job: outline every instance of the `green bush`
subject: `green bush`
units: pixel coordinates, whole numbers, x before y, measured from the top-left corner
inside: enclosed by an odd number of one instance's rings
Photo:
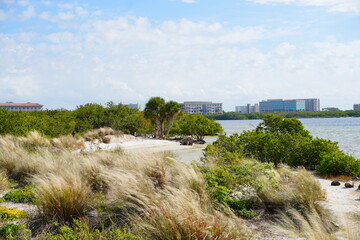
[[[180,114],[176,120],[175,118],[174,124],[171,131],[172,134],[186,136],[192,136],[198,139],[202,139],[206,136],[213,136],[218,134],[223,131],[221,125],[213,120],[209,119],[202,115],[196,114]]]
[[[89,240],[96,240],[100,239],[105,240],[130,240],[141,239],[136,236],[127,232],[126,230],[117,229],[103,230],[96,229],[92,231],[90,227],[86,221],[74,220],[73,226],[65,225],[61,225],[57,233],[51,232],[45,232],[39,235],[36,239],[59,240],[80,240],[84,239]]]
[[[322,160],[317,168],[317,170],[321,173],[325,175],[329,175],[333,176],[342,175],[349,176],[355,178],[359,176],[360,176],[360,160],[358,160],[351,156],[347,155],[340,151],[336,151],[334,152],[326,153],[322,156]]]
[[[27,230],[26,227],[24,224],[20,224],[8,223],[10,224],[6,224],[0,228],[0,235],[2,238],[3,239],[15,239],[13,240],[30,239],[31,237],[31,232],[28,228]]]
[[[20,218],[26,217],[28,216],[28,212],[21,210],[20,210],[13,208],[9,208],[2,206],[0,206],[0,219],[10,221],[16,220]]]
[[[234,134],[230,136],[221,136],[210,146],[206,150],[206,154],[215,154],[219,157],[226,158],[227,162],[237,158],[253,158],[262,162],[274,163],[275,167],[281,164],[286,164],[293,167],[303,166],[307,169],[312,170],[318,169],[322,174],[336,175],[334,174],[356,177],[359,175],[358,164],[354,158],[342,152],[339,148],[336,142],[324,139],[312,137],[299,120],[295,119],[286,119],[280,116],[271,115],[267,115],[255,130],[249,131],[245,131],[240,134]]]
[[[35,203],[34,187],[32,186],[27,186],[25,187],[9,191],[3,197],[6,201],[10,201],[20,203],[31,203],[31,204]]]

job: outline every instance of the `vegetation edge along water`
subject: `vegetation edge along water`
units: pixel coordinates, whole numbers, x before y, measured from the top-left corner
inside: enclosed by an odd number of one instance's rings
[[[360,117],[360,111],[356,110],[348,110],[344,111],[327,111],[305,112],[281,112],[263,113],[257,112],[259,113],[249,113],[229,112],[225,112],[222,114],[206,115],[207,118],[218,120],[237,120],[260,119],[264,119],[265,116],[269,114],[282,116],[286,118],[330,118],[353,117]]]
[[[91,129],[109,124],[124,132],[139,131],[142,128],[130,128],[132,121],[140,116],[148,128],[145,132],[158,137],[165,137],[171,125],[169,134],[181,134],[202,137],[206,132],[221,133],[221,126],[214,121],[199,115],[180,114],[178,105],[171,103],[175,116],[166,112],[166,102],[159,98],[153,98],[145,108],[148,112],[145,117],[142,112],[121,105],[104,107],[96,104],[81,106],[73,111],[56,112],[51,116],[53,112],[15,113],[3,112],[1,120],[9,124],[14,120],[14,135],[6,134],[0,137],[0,188],[5,190],[15,181],[22,189],[10,192],[2,201],[23,201],[36,206],[37,211],[27,214],[11,208],[1,207],[0,236],[6,239],[180,239],[253,239],[261,234],[263,239],[269,238],[261,231],[252,230],[248,225],[250,219],[271,223],[273,233],[281,233],[290,238],[321,239],[336,239],[333,234],[339,229],[332,223],[337,220],[318,202],[325,199],[325,195],[318,182],[308,170],[316,170],[325,175],[346,175],[352,178],[360,176],[360,162],[340,150],[335,142],[312,137],[299,120],[268,114],[256,129],[233,135],[220,135],[216,141],[206,147],[203,158],[198,162],[188,165],[175,161],[169,153],[157,155],[127,154],[122,151],[86,153],[74,153],[74,147],[81,148],[83,140],[70,136],[61,136],[57,140],[43,134],[60,134],[52,124],[65,121],[58,127],[71,133],[73,127],[85,126]],[[46,133],[28,132],[38,128]],[[35,120],[42,120],[37,126]]]

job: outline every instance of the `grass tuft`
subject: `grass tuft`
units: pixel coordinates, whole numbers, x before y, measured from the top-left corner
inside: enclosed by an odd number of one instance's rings
[[[56,175],[54,174],[49,174],[41,176],[36,176],[33,181],[37,186],[36,197],[38,201],[38,206],[40,210],[40,215],[41,215],[48,219],[54,219],[62,222],[71,221],[71,219],[84,216],[91,202],[91,192],[86,182],[75,172],[66,171]]]

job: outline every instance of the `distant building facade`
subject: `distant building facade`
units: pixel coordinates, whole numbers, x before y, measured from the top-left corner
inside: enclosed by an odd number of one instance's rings
[[[312,111],[310,112],[316,111],[320,111],[320,99],[316,98],[311,98],[313,99],[303,99],[301,100],[305,100],[305,111]]]
[[[246,113],[260,112],[259,111],[259,104],[253,104],[255,105],[248,104],[245,106],[236,106],[235,108],[235,112]]]
[[[205,102],[201,101],[191,101],[187,102],[181,103],[181,111],[190,114],[199,114],[203,115],[210,114],[220,114],[223,112],[222,107],[222,103]]]
[[[360,104],[354,104],[353,106],[353,110],[360,110]]]
[[[127,104],[125,105],[131,108],[138,109],[140,108],[139,104]]]
[[[0,108],[5,109],[6,109],[12,112],[15,111],[22,111],[27,112],[38,111],[42,110],[43,105],[36,103],[29,103],[31,102],[25,103],[16,103],[8,102],[6,103],[0,103]]]
[[[322,108],[322,111],[340,111],[340,109],[335,107],[329,107],[325,108]]]
[[[320,100],[315,98],[313,99],[285,99],[287,100],[281,99],[272,99],[264,100],[259,103],[259,106],[260,112],[286,112],[307,111],[320,111]]]

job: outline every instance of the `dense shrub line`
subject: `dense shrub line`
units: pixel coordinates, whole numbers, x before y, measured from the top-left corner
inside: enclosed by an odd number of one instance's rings
[[[210,152],[216,151],[218,155],[225,155],[232,153],[244,158],[254,158],[262,162],[272,163],[276,166],[284,164],[294,167],[302,166],[310,170],[317,170],[323,174],[328,175],[346,175],[354,178],[360,175],[360,161],[340,150],[336,142],[319,138],[313,138],[303,126],[299,120],[293,118],[287,119],[283,117],[274,115],[267,115],[255,130],[247,131],[229,136],[221,135],[215,143],[208,147],[207,151]]]
[[[329,118],[352,117],[360,117],[360,111],[350,110],[346,110],[348,111],[328,111],[306,112],[276,112],[271,114],[273,114],[285,117],[286,118]],[[269,114],[267,113],[246,113],[230,112],[226,112],[222,114],[211,115],[207,115],[208,118],[218,120],[236,120],[257,119],[264,119],[264,117]]]
[[[0,108],[0,135],[10,134],[14,136],[26,136],[29,132],[36,131],[48,137],[58,137],[72,134],[74,130],[77,133],[84,133],[96,129],[109,127],[116,131],[122,131],[123,133],[136,134],[140,135],[143,134],[157,133],[156,129],[158,128],[153,119],[147,119],[142,111],[121,104],[117,105],[111,104],[104,106],[97,104],[92,103],[81,105],[72,111],[60,109],[61,110],[49,110],[33,112],[10,112]],[[169,125],[166,129],[166,136],[170,133],[171,135],[194,136],[201,138],[206,135],[214,135],[220,133],[222,129],[220,124],[201,115],[188,115],[181,112],[178,117],[176,113],[167,118],[162,120],[161,125]],[[173,125],[173,130],[169,132]],[[170,103],[178,104],[171,101]]]
[[[27,135],[28,132],[35,130],[49,137],[55,137],[72,134],[73,130],[77,132],[86,132],[86,131],[102,127],[110,127],[116,130],[121,130],[127,133],[141,132],[146,131],[150,124],[143,117],[140,111],[121,104],[107,107],[97,104],[86,104],[77,107],[77,109],[72,111],[66,110],[49,110],[33,112],[10,112],[6,110],[0,110],[0,135],[9,134],[17,136],[22,136]]]

